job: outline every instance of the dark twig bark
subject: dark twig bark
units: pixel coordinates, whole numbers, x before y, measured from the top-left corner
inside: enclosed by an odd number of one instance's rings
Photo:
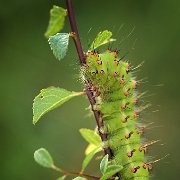
[[[68,15],[72,31],[72,36],[78,53],[79,59],[81,63],[81,65],[85,64],[85,61],[86,57],[83,51],[80,40],[76,23],[72,6],[72,4],[71,0],[66,0],[66,3]],[[96,103],[95,99],[92,92],[88,86],[86,86],[86,93],[90,102],[93,110],[93,104],[94,106]],[[99,130],[103,125],[101,121],[100,120],[100,115],[99,111],[94,110],[93,111],[97,124]],[[105,148],[104,151],[104,153],[109,155],[109,159],[113,158],[112,157],[112,153],[110,149],[109,148]],[[106,134],[104,134],[100,133],[100,134],[102,141],[106,141],[107,139],[107,138]]]
[[[74,34],[73,39],[76,47],[80,62],[82,63],[80,64],[84,64],[85,62],[85,57],[81,44],[78,31],[75,19],[73,10],[71,0],[66,0],[66,3],[68,15],[71,27],[72,33]]]

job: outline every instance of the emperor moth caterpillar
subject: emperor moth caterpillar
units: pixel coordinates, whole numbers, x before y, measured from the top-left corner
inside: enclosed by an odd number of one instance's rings
[[[91,89],[96,99],[96,103],[92,109],[97,110],[100,112],[103,125],[100,130],[101,133],[106,133],[107,137],[107,141],[103,142],[105,147],[110,148],[113,154],[113,158],[110,163],[116,165],[114,164],[122,165],[123,169],[119,172],[119,176],[124,180],[145,180],[149,179],[149,170],[152,168],[146,164],[144,155],[146,151],[146,147],[143,147],[141,143],[141,132],[138,128],[137,124],[137,120],[139,116],[136,105],[138,97],[136,90],[137,83],[132,76],[131,71],[131,66],[128,62],[124,62],[118,57],[118,53],[114,51],[107,50],[106,52],[99,54],[95,52],[88,52],[86,55],[86,62],[82,68],[82,71],[86,82]]]

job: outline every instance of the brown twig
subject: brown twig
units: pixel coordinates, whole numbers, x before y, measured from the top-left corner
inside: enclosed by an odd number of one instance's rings
[[[81,65],[85,64],[86,62],[86,57],[84,52],[83,51],[80,40],[76,23],[72,6],[72,4],[71,0],[66,0],[66,3],[68,15],[72,31],[72,37],[74,41]],[[95,99],[92,92],[88,86],[86,86],[86,93],[90,102],[96,121],[99,130],[103,125],[103,124],[100,120],[100,115],[99,111],[93,110],[93,107],[96,103]],[[110,149],[109,148],[105,148],[104,151],[104,153],[109,155],[109,159],[113,158],[112,157],[112,153]],[[99,132],[101,137],[102,141],[106,141],[107,139],[107,138],[106,134],[103,134]]]

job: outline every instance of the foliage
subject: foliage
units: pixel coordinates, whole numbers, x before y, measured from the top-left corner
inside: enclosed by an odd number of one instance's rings
[[[79,96],[85,94],[82,92],[71,92],[61,88],[51,87],[50,87],[46,89],[42,89],[39,95],[35,97],[33,105],[33,124],[34,124],[46,113],[58,107],[63,104],[63,103],[76,96]]]
[[[55,56],[58,60],[60,60],[64,58],[66,54],[69,42],[69,34],[67,33],[57,33],[56,35],[52,36],[49,38],[49,42],[51,49],[52,49]]]
[[[51,156],[47,150],[43,148],[39,148],[41,149],[36,150],[34,154],[34,158],[37,163],[43,166],[48,168],[52,168],[54,165],[54,164],[53,160]]]
[[[50,17],[49,24],[45,33],[45,37],[48,38],[53,35],[60,31],[62,29],[63,29],[65,18],[65,17],[67,14],[66,10],[62,8],[57,6],[53,6],[53,7],[50,12]]]

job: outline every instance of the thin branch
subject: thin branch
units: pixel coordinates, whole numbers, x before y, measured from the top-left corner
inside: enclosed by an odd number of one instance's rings
[[[91,106],[93,107],[94,104],[96,104],[95,97],[94,99],[93,94],[89,88],[90,87],[86,87],[86,93],[90,102]],[[99,111],[95,110],[94,111],[92,107],[92,110],[94,114],[98,128],[98,131],[103,125],[103,123],[98,119],[100,119],[100,115]],[[104,151],[104,153],[109,155],[109,159],[112,159],[112,153],[110,149],[109,148],[105,148]],[[106,134],[102,134],[99,130],[99,133],[101,137],[102,141],[106,141],[107,139],[107,138]]]
[[[65,176],[70,175],[76,175],[84,177],[89,177],[91,179],[99,180],[100,178],[99,177],[90,175],[77,172],[72,172],[63,170],[60,168],[54,165],[52,168],[57,171],[63,173]]]
[[[85,64],[86,62],[86,57],[83,51],[80,40],[76,23],[72,6],[72,4],[71,0],[66,0],[66,3],[68,15],[72,31],[72,37],[74,41],[78,54],[81,65]],[[95,105],[96,103],[95,99],[92,92],[88,86],[86,86],[86,93],[90,102],[91,106]],[[93,111],[97,124],[99,130],[103,125],[101,121],[100,120],[100,115],[99,111],[93,110]],[[110,149],[109,148],[105,148],[104,151],[104,153],[109,155],[109,159],[112,159],[112,153]],[[102,141],[106,141],[107,139],[107,138],[106,134],[103,134],[99,132],[101,137]]]
[[[73,39],[78,53],[79,59],[81,63],[81,64],[85,64],[85,57],[81,44],[79,36],[77,27],[75,19],[73,10],[71,0],[66,0],[66,3],[68,15],[72,31],[73,35],[74,33],[74,37]]]

